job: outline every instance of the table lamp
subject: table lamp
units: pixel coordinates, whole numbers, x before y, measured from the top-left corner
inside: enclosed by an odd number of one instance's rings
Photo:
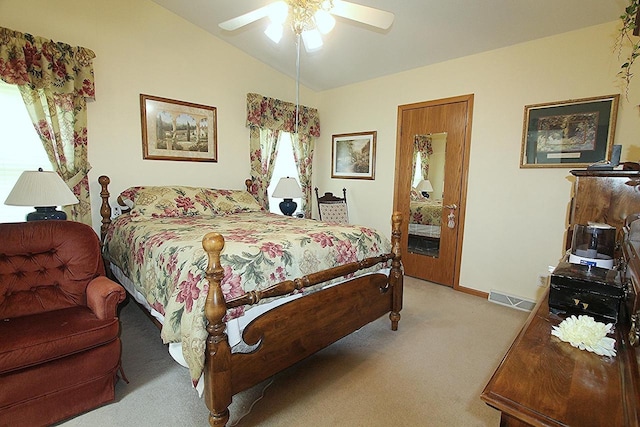
[[[420,181],[416,189],[418,191],[426,198],[429,198],[429,192],[433,192],[433,188],[432,185],[428,179],[427,179]]]
[[[291,216],[295,211],[297,207],[297,203],[292,200],[294,198],[301,198],[303,195],[300,186],[295,178],[287,177],[282,177],[278,183],[272,195],[275,198],[282,198],[284,199],[279,205],[281,211],[284,215]]]
[[[4,205],[21,206],[34,206],[37,211],[27,214],[26,221],[55,219],[60,220],[66,220],[67,216],[65,212],[57,210],[56,207],[80,203],[77,198],[57,173],[52,171],[44,171],[40,168],[36,171],[24,171],[20,176],[6,200]]]

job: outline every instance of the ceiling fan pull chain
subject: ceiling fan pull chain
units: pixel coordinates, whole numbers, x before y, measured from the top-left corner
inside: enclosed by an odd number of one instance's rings
[[[301,37],[300,33],[296,33],[296,47],[297,51],[296,60],[296,101],[295,122],[294,127],[296,136],[298,134],[299,112],[300,102],[299,97],[300,75],[300,42]]]

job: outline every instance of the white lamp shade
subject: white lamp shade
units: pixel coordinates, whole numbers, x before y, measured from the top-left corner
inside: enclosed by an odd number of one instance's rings
[[[314,20],[318,29],[321,34],[327,34],[334,28],[336,21],[330,13],[323,9],[319,9],[314,16]]]
[[[77,198],[56,172],[38,170],[40,171],[24,171],[19,178],[5,201],[5,205],[20,206],[24,206],[45,207],[70,205],[79,203]]]
[[[312,30],[303,31],[301,34],[305,48],[307,52],[312,52],[317,50],[321,48],[323,44],[322,38],[320,32],[316,29],[310,29]]]
[[[282,38],[283,34],[283,25],[279,23],[271,23],[264,32],[264,34],[268,36],[274,43],[279,43]]]
[[[416,188],[417,191],[422,192],[433,192],[433,188],[432,185],[429,180],[423,180],[422,179]]]
[[[288,4],[284,1],[278,1],[271,3],[268,7],[268,16],[271,22],[275,24],[280,24],[280,25],[284,24],[288,15],[289,9]]]
[[[282,177],[278,183],[271,197],[277,198],[290,199],[303,197],[301,189],[296,179],[289,177]]]

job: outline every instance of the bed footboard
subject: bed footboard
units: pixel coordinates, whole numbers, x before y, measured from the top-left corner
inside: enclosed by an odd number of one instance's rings
[[[224,427],[229,419],[228,407],[233,395],[254,385],[316,352],[374,320],[388,312],[392,330],[397,330],[402,305],[403,279],[400,250],[400,234],[401,214],[395,211],[392,217],[392,253],[372,258],[280,283],[262,291],[256,291],[226,302],[221,289],[223,270],[220,264],[220,253],[224,246],[224,239],[218,233],[208,233],[203,239],[203,246],[209,258],[206,276],[210,284],[205,309],[208,334],[205,368],[205,401],[210,412],[209,421],[211,426]],[[358,277],[338,286],[330,287],[278,307],[253,320],[245,329],[242,337],[248,345],[260,344],[250,353],[231,353],[223,319],[228,308],[257,303],[263,298],[288,294],[295,290],[349,274],[358,270],[392,259],[389,276],[378,273]]]

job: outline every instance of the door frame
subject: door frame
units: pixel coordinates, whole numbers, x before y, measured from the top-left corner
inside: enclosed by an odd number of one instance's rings
[[[452,285],[453,289],[478,296],[487,297],[486,293],[469,288],[461,287],[459,283],[462,254],[467,194],[468,173],[470,152],[474,94],[468,94],[447,98],[401,105],[398,105],[396,151],[396,164],[394,194],[394,210],[401,210],[403,214],[402,230],[404,234],[402,240],[403,252],[407,252],[409,213],[401,209],[402,201],[404,196],[408,197],[408,189],[399,189],[400,175],[406,171],[401,171],[397,166],[402,147],[401,146],[403,112],[407,110],[428,107],[441,106],[454,103],[466,103],[465,133],[463,142],[460,177],[460,185],[459,206],[456,214],[458,233],[457,231],[456,247]]]

